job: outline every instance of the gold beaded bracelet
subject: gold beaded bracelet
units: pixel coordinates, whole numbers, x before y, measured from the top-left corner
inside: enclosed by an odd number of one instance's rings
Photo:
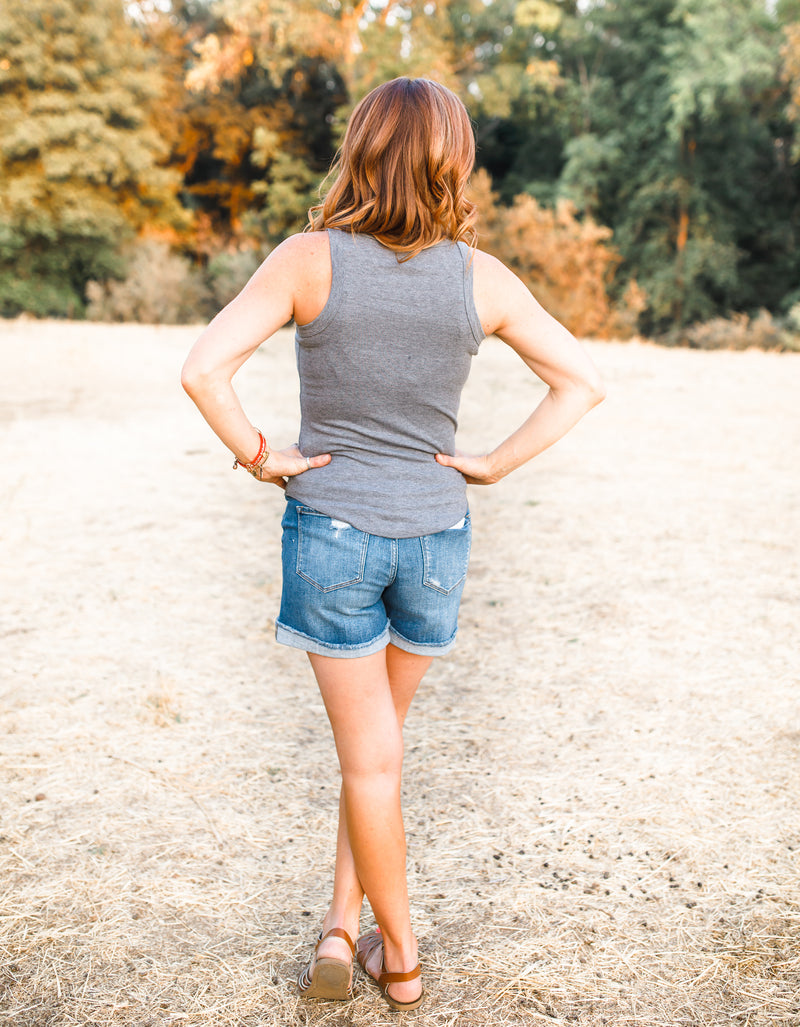
[[[270,450],[266,440],[262,432],[258,429],[256,429],[259,436],[260,443],[257,455],[252,462],[241,461],[237,458],[234,459],[233,468],[234,470],[241,466],[259,480],[262,480],[261,471],[263,467],[270,455]]]

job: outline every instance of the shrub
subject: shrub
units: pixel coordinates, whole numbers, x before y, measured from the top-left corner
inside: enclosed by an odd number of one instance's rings
[[[256,249],[245,249],[232,252],[221,251],[210,259],[206,271],[206,276],[209,291],[215,307],[220,310],[238,294],[259,266],[262,258]]]
[[[563,200],[553,209],[541,207],[531,195],[519,195],[510,207],[499,206],[491,187],[491,179],[483,169],[473,176],[471,195],[479,210],[478,232],[480,246],[500,259],[521,278],[547,310],[575,334],[601,336],[634,334],[637,315],[644,305],[644,294],[634,283],[626,292],[618,309],[613,309],[609,296],[609,287],[621,258],[608,244],[612,234],[610,229],[598,225],[589,219],[579,220],[572,205]]]
[[[800,334],[800,302],[798,302],[793,304],[789,310],[787,317],[787,325],[790,331],[796,334]]]
[[[766,350],[800,350],[800,335],[777,322],[767,310],[761,310],[753,319],[744,313],[734,313],[729,318],[719,317],[673,330],[659,339],[663,343],[707,350],[725,349],[740,350],[755,348]]]
[[[167,243],[152,239],[140,239],[127,249],[127,274],[122,280],[90,281],[86,289],[88,318],[92,320],[172,324],[197,322],[205,319],[209,312],[210,302],[209,290],[200,271],[194,269],[186,258],[172,252]]]

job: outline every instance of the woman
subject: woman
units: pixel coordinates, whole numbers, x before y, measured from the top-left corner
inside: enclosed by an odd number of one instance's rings
[[[182,383],[218,437],[257,479],[286,489],[287,504],[283,524],[283,591],[276,631],[278,641],[307,651],[332,726],[342,777],[333,895],[313,956],[298,980],[304,996],[344,1000],[352,994],[352,960],[355,955],[393,1009],[414,1009],[422,1002],[421,970],[410,920],[400,795],[403,720],[431,660],[452,647],[471,541],[465,484],[493,484],[558,440],[604,395],[597,371],[575,339],[544,311],[517,277],[500,262],[474,247],[476,209],[464,195],[475,154],[467,111],[453,93],[433,81],[400,78],[380,86],[361,101],[351,117],[326,199],[310,213],[311,231],[289,238],[273,251],[237,298],[218,315],[195,344],[183,368]],[[520,428],[485,455],[456,454],[454,441],[459,395],[481,339],[494,333],[511,346],[550,390]],[[247,418],[231,385],[232,377],[263,341],[291,319],[295,319],[303,423],[298,444],[275,452]],[[359,938],[359,915],[366,894],[379,928]]]

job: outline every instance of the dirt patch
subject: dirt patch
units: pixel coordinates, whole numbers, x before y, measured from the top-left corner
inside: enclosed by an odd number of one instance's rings
[[[413,908],[429,999],[414,1021],[421,1026],[549,1025],[800,1025],[800,718],[797,701],[800,619],[798,354],[673,351],[642,344],[592,344],[611,394],[566,440],[497,487],[470,490],[475,542],[457,649],[433,667],[408,718],[405,798]],[[333,748],[305,657],[272,640],[279,590],[279,492],[238,472],[179,388],[178,371],[197,329],[7,322],[0,327],[2,472],[0,656],[0,1022],[18,1027],[53,1025],[369,1025],[398,1023],[363,979],[354,1002],[341,1007],[299,1001],[292,983],[309,953],[328,895],[338,785]],[[488,342],[477,361],[462,407],[461,446],[485,449],[525,415],[543,390],[500,343]],[[277,446],[297,437],[297,389],[291,335],[283,332],[252,359],[236,381],[253,420]]]

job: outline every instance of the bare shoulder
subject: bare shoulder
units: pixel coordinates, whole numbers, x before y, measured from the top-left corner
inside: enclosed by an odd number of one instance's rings
[[[488,253],[479,249],[474,249],[473,264],[476,271],[485,277],[501,277],[505,274],[511,273],[509,270],[499,259]]]
[[[305,324],[315,319],[325,306],[331,287],[331,269],[330,246],[327,231],[297,233],[283,241],[269,254],[257,274],[261,273],[268,287],[278,283],[291,297],[292,315],[298,324]]]
[[[302,266],[304,270],[310,270],[318,265],[323,266],[330,263],[330,251],[327,231],[296,233],[281,242],[268,256],[262,266],[286,266],[295,267]]]
[[[496,331],[507,321],[510,310],[518,308],[520,304],[536,303],[531,293],[513,271],[497,258],[486,252],[475,249],[473,259],[473,291],[476,310],[486,333],[490,334]]]
[[[268,289],[278,287],[290,290],[292,294],[305,283],[312,281],[330,282],[330,252],[327,232],[297,233],[288,237],[272,250],[262,263],[251,281],[257,286]]]
[[[308,231],[294,234],[283,241],[278,248],[284,248],[297,255],[310,255],[329,254],[330,250],[327,231]]]

